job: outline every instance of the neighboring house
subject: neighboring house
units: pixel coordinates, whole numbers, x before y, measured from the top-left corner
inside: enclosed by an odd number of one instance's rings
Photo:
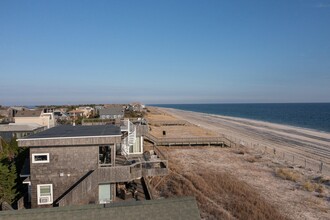
[[[11,124],[6,124],[0,125],[0,136],[2,136],[4,140],[8,142],[9,141],[13,138],[15,137],[18,138],[22,138],[32,134],[36,134],[37,133],[45,130],[47,128],[46,127],[39,124],[33,123],[22,124],[14,123],[9,123]]]
[[[43,110],[25,110],[21,111],[18,111],[14,117],[15,123],[25,124],[23,123],[35,123],[39,124],[48,128],[51,128],[55,126],[56,124],[55,118],[53,113],[44,113]]]
[[[54,113],[55,120],[56,119],[64,120],[69,118],[69,115],[62,111],[56,110],[52,113]]]
[[[83,111],[83,116],[87,118],[93,115],[94,113],[94,108],[87,106],[83,106],[78,108],[75,110]]]
[[[47,108],[43,108],[44,113],[51,113],[55,111],[55,107],[45,107]]]
[[[1,115],[0,120],[2,116],[3,117],[5,117],[2,120],[3,123],[7,123],[14,122],[14,117],[16,116],[17,112],[21,111],[28,110],[27,108],[23,107],[3,107],[1,108],[0,109],[0,117]]]
[[[95,114],[98,115],[99,115],[99,110],[104,108],[104,106],[97,105],[99,106],[95,106]]]
[[[16,117],[16,114],[21,111],[25,111],[30,109],[23,107],[10,107],[8,110],[8,116],[9,118],[13,118]]]
[[[32,208],[58,206],[109,203],[113,201],[125,199],[129,197],[132,198],[132,194],[129,190],[131,181],[142,181],[140,178],[148,176],[158,176],[168,174],[167,164],[167,160],[161,160],[154,155],[144,159],[142,152],[143,150],[142,137],[136,137],[136,130],[130,122],[126,121],[121,128],[113,125],[81,126],[74,126],[68,125],[62,126],[58,126],[40,133],[18,140],[19,147],[25,147],[29,148],[30,172],[23,175],[28,178],[22,182],[28,184],[29,188],[31,205]]]
[[[69,116],[72,117],[76,117],[74,118],[79,117],[83,117],[84,115],[84,111],[80,110],[72,110],[68,112]]]
[[[132,103],[131,105],[130,103],[131,109],[132,111],[139,112],[143,112],[145,109],[145,105],[143,105],[140,103]]]
[[[99,114],[101,119],[120,119],[124,117],[124,111],[122,106],[115,106],[111,107],[102,109],[99,110]]]

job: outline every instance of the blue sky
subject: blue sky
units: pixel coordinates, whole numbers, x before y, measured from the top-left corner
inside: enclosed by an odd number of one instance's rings
[[[172,103],[209,103],[284,102],[330,102],[330,0],[226,0],[175,0],[89,1],[77,0],[31,1],[0,0],[0,105],[72,104],[85,103],[123,103],[138,101],[151,104]]]

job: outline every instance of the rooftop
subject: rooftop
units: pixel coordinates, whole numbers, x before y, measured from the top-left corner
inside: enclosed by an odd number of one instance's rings
[[[99,115],[123,115],[124,113],[124,111],[122,107],[118,106],[114,107],[112,107],[101,109],[99,111]]]
[[[17,117],[40,117],[40,116],[42,112],[42,110],[21,110],[23,111],[18,111],[16,115],[14,116]]]
[[[111,125],[104,125],[84,126],[60,125],[62,126],[60,126],[54,127],[39,133],[29,136],[23,139],[41,139],[45,138],[76,137],[87,137],[104,136],[117,135],[121,135],[121,132],[120,127],[115,126]]]
[[[36,123],[25,123],[27,124],[19,123],[9,123],[11,124],[6,124],[0,125],[0,132],[6,132],[23,131],[33,131],[39,128],[45,127],[41,125]]]
[[[110,219],[114,220],[131,219],[153,219],[157,220],[166,219],[190,219],[188,220],[200,219],[200,216],[196,201],[194,197],[183,197],[181,198],[153,200],[148,200],[130,203],[130,202],[117,203],[102,205],[67,206],[65,207],[22,210],[14,211],[4,211],[0,212],[0,218],[2,217],[8,220],[45,219],[43,220],[52,219],[94,219]]]

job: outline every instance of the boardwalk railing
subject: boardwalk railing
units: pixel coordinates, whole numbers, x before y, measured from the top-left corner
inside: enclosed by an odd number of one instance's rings
[[[162,121],[152,120],[147,122],[150,124],[156,126],[184,126],[188,124],[188,122],[184,120],[164,120]]]
[[[145,136],[145,138],[153,143],[158,146],[169,146],[174,145],[174,146],[178,145],[182,146],[183,145],[220,145],[224,147],[226,146],[230,148],[233,144],[230,140],[223,136],[215,137],[195,137],[175,138],[158,138],[149,133]]]

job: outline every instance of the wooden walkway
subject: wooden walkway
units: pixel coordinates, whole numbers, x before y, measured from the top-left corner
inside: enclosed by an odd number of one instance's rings
[[[183,120],[162,120],[164,121],[158,120],[151,120],[153,121],[148,121],[148,123],[152,125],[165,126],[185,126],[189,124],[187,121]]]
[[[183,146],[206,145],[210,146],[213,145],[224,147],[231,147],[235,144],[228,139],[224,137],[196,137],[176,138],[158,138],[149,133],[144,136],[144,138],[152,143],[157,146]]]

